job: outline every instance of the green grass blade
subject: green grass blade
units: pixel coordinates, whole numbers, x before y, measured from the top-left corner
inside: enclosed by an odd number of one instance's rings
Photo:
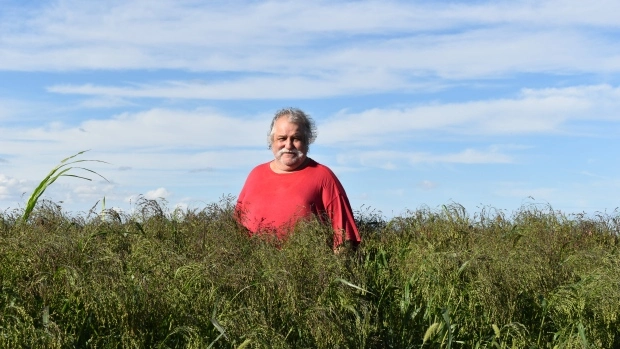
[[[83,176],[67,173],[71,170],[82,170],[96,175],[109,182],[106,178],[95,171],[84,167],[69,166],[73,164],[85,162],[93,162],[108,163],[100,160],[80,159],[70,161],[89,150],[85,150],[79,152],[60,161],[60,163],[52,169],[42,181],[38,185],[30,196],[23,214],[22,219],[24,222],[28,220],[42,194],[46,191],[48,187],[52,184],[59,178],[64,176],[77,178],[91,181],[91,179]]]
[[[373,294],[373,293],[352,283],[348,281],[341,278],[336,278],[334,281],[340,282],[348,286],[356,289],[364,293],[368,293]]]

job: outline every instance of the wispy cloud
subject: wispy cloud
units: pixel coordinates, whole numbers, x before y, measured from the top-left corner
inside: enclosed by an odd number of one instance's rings
[[[0,129],[5,136],[0,140],[0,145],[6,154],[22,155],[38,153],[41,142],[45,142],[48,151],[57,154],[69,154],[76,150],[93,149],[109,154],[110,160],[117,166],[136,168],[162,167],[169,163],[189,171],[204,168],[194,164],[208,164],[209,168],[232,168],[256,159],[263,152],[258,149],[248,153],[245,149],[266,146],[268,115],[233,116],[209,109],[182,110],[157,108],[134,113],[126,112],[108,118],[86,119],[74,124],[52,122],[36,127],[5,127]],[[402,140],[426,139],[433,134],[474,137],[478,135],[510,137],[521,134],[555,134],[569,131],[571,122],[582,120],[620,121],[620,88],[604,85],[561,88],[527,89],[513,99],[496,99],[439,104],[432,103],[400,108],[375,108],[352,114],[344,110],[329,117],[318,116],[319,134],[317,145],[359,146],[371,144],[381,147],[389,147]],[[469,148],[449,154],[432,154],[420,151],[404,154],[356,151],[369,159],[383,156],[388,159],[403,158],[411,163],[428,162],[473,163],[508,163],[514,160],[508,153],[491,150],[482,151]],[[383,163],[390,169],[390,160]]]
[[[559,1],[452,4],[365,1],[361,2],[239,2],[203,4],[191,1],[164,1],[149,5],[146,12],[143,3],[60,1],[52,6],[21,10],[21,21],[11,20],[15,13],[7,11],[0,28],[5,35],[0,40],[0,67],[17,70],[130,69],[182,69],[196,71],[260,72],[286,76],[306,74],[316,79],[338,72],[343,76],[369,76],[384,74],[387,82],[404,75],[409,79],[431,75],[456,78],[482,77],[519,71],[618,71],[620,50],[611,38],[588,33],[618,28],[617,19],[612,15],[620,6],[612,1],[596,1],[598,6],[578,1]],[[586,25],[590,31],[576,30]]]
[[[331,144],[338,143],[349,143],[376,144],[414,137],[428,131],[441,131],[445,134],[473,135],[549,134],[568,131],[569,122],[579,120],[607,120],[620,121],[620,100],[619,96],[620,88],[606,85],[536,90],[529,89],[513,99],[496,99],[432,105],[425,105],[396,109],[371,109],[356,113],[341,112],[321,124],[321,141]],[[341,130],[348,130],[344,134]]]
[[[362,74],[354,72],[340,72],[335,74],[318,76],[287,76],[277,75],[254,77],[234,78],[221,81],[204,82],[186,81],[169,81],[156,84],[124,86],[99,86],[91,84],[77,85],[56,85],[48,87],[48,91],[53,93],[95,96],[103,96],[107,98],[155,98],[228,100],[249,99],[253,100],[268,99],[290,99],[294,98],[309,99],[376,92],[382,92],[406,88],[410,90],[420,90],[434,86],[430,83],[412,83],[405,81],[397,75],[379,71],[373,72],[369,71]]]
[[[337,157],[339,164],[346,165],[357,164],[368,167],[376,167],[391,170],[401,168],[405,165],[442,163],[455,164],[476,164],[499,163],[509,163],[513,161],[511,156],[500,152],[496,149],[484,150],[466,149],[456,153],[438,153],[414,152],[392,151],[372,151],[350,152],[341,154]]]
[[[162,109],[154,109],[136,113],[123,113],[110,118],[84,120],[75,125],[53,122],[35,128],[21,127],[0,129],[6,136],[0,140],[0,144],[5,151],[10,150],[25,154],[36,144],[22,145],[23,140],[47,142],[51,148],[58,150],[66,149],[69,144],[73,148],[118,150],[139,149],[157,149],[161,150],[178,148],[193,149],[204,149],[225,147],[245,147],[265,143],[268,125],[262,120],[258,120],[251,117],[232,117],[206,110],[195,110],[191,111]],[[19,147],[25,147],[21,152]],[[256,132],[262,128],[263,132]]]

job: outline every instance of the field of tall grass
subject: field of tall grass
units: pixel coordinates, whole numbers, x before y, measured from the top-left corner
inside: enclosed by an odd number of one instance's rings
[[[0,213],[0,348],[454,348],[620,348],[620,265],[619,248],[620,214],[616,212],[594,216],[564,215],[544,206],[525,206],[510,215],[488,207],[472,215],[456,204],[433,209],[423,208],[389,220],[369,209],[355,212],[364,243],[355,251],[349,248],[337,255],[331,251],[331,232],[317,222],[301,223],[283,245],[265,238],[249,238],[233,219],[233,198],[225,197],[201,210],[167,210],[164,202],[140,199],[131,215],[108,210],[69,214],[50,201],[41,202],[24,221],[21,210]]]

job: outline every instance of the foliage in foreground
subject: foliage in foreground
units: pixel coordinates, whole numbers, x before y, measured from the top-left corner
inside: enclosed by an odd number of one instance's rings
[[[356,213],[364,241],[358,250],[334,255],[329,247],[330,232],[317,223],[300,224],[290,239],[277,248],[269,239],[249,238],[232,217],[232,200],[225,199],[202,210],[168,212],[159,202],[142,199],[131,216],[111,211],[70,217],[52,202],[40,206],[25,223],[20,212],[0,213],[0,347],[171,348],[594,348],[620,347],[620,259],[618,253],[619,216],[567,217],[548,208],[525,207],[508,218],[500,211],[485,209],[471,217],[457,204],[437,210],[421,209],[387,221],[369,211]]]

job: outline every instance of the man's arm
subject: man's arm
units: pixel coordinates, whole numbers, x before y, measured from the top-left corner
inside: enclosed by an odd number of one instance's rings
[[[355,223],[354,216],[347,196],[342,186],[334,174],[333,181],[328,187],[324,188],[323,195],[324,206],[327,214],[331,222],[334,233],[334,239],[333,246],[334,250],[341,246],[345,240],[356,246],[362,241],[357,227]]]

